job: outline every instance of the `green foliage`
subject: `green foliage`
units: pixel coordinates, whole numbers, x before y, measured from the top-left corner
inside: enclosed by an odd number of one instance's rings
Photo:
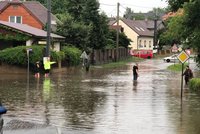
[[[160,40],[161,44],[163,44],[172,45],[174,42],[179,43],[183,40],[183,36],[184,32],[183,30],[185,29],[183,25],[182,25],[184,22],[183,16],[176,16],[174,17],[173,17],[166,22],[167,24],[166,23],[166,28],[167,30],[160,35]]]
[[[8,48],[0,51],[0,61],[9,64],[14,65],[23,66],[27,65],[27,59],[28,61],[27,53],[27,49],[32,49],[32,51],[29,51],[29,60],[30,64],[34,65],[36,61],[42,61],[43,59],[43,54],[45,47],[43,46],[33,45],[35,46],[20,46],[12,48]],[[63,52],[59,52],[51,51],[51,54],[52,60],[56,61],[64,59],[64,54]]]
[[[27,49],[30,48],[32,49],[32,52],[30,52],[30,63],[34,64],[37,61],[41,60],[43,53],[43,47],[33,46],[29,47],[23,46],[17,46],[19,47],[9,48],[5,49],[0,51],[0,61],[8,64],[15,65],[21,65],[23,66],[27,64]]]
[[[131,8],[126,8],[126,10],[124,16],[123,16],[124,18],[134,20],[132,19],[137,20],[143,20],[147,19],[150,20],[154,20],[156,16],[157,17],[159,18],[157,19],[162,19],[163,14],[165,14],[166,10],[167,9],[157,8],[153,8],[153,10],[152,10],[147,13],[143,13],[139,12],[140,13],[134,13]]]
[[[29,39],[30,37],[27,36],[19,33],[16,33],[12,35],[13,34],[7,34],[5,35],[0,33],[0,39],[7,40],[8,41],[12,40],[19,41],[25,41]]]
[[[86,49],[86,47],[88,43],[88,38],[89,32],[91,28],[90,25],[86,25],[82,22],[76,22],[72,16],[68,14],[64,15],[61,14],[57,16],[61,19],[63,23],[58,25],[57,30],[58,33],[66,37],[66,43],[71,44],[72,44],[76,47],[80,48],[81,49]]]
[[[76,21],[82,21],[83,10],[84,10],[86,3],[85,5],[86,1],[87,0],[66,0],[66,4],[67,3],[65,8],[66,8],[68,13],[75,18]]]
[[[174,11],[172,12],[179,10],[177,9],[182,8],[184,3],[187,2],[192,1],[190,0],[167,0],[169,6],[171,11]]]
[[[194,91],[200,91],[200,78],[194,78],[190,80],[189,83],[189,89],[193,90]]]
[[[117,32],[114,30],[110,30],[109,35],[107,42],[107,44],[106,48],[116,48],[116,40]],[[131,41],[124,33],[119,33],[119,46],[123,47],[128,48],[128,44],[129,46]]]
[[[80,62],[81,51],[78,49],[74,47],[70,46],[65,46],[65,48],[64,46],[62,50],[64,53],[67,61],[69,61],[70,65],[78,65]]]
[[[57,52],[55,51],[51,51],[51,53],[50,53],[53,61],[60,61],[64,59],[65,59],[65,53],[61,51]]]

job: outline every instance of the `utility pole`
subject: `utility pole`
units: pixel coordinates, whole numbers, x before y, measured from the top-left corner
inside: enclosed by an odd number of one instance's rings
[[[154,22],[154,33],[153,44],[154,50],[156,46],[159,47],[157,45],[157,18],[158,20],[157,13],[157,8],[156,10]],[[158,49],[157,47],[157,51]]]
[[[117,3],[117,32],[116,45],[116,61],[118,61],[119,57],[119,9],[120,3]]]
[[[50,52],[51,38],[51,34],[50,36],[51,32],[51,0],[47,0],[48,2],[47,1],[48,5],[47,20],[47,38],[46,51],[46,55],[44,56],[49,57],[50,56]]]

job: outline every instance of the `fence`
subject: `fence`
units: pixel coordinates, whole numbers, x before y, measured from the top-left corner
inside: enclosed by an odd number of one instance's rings
[[[94,50],[94,54],[91,54],[91,57],[90,57],[94,64],[100,64],[112,62],[116,61],[116,49],[106,49],[104,50]],[[119,52],[118,55],[118,59],[121,60],[126,58],[130,56],[128,52],[128,48],[119,48],[118,51]]]

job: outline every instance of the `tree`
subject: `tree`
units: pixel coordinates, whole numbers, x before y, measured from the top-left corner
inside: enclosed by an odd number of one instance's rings
[[[89,41],[88,47],[89,46],[93,49],[100,49],[105,47],[107,40],[108,26],[107,16],[104,14],[99,14],[99,2],[96,0],[87,0],[84,7],[83,11],[82,20],[86,25],[90,25],[91,27],[88,39]]]
[[[88,39],[88,35],[91,28],[89,25],[86,25],[82,22],[76,22],[73,17],[68,14],[65,15],[61,14],[57,17],[60,18],[62,22],[61,24],[58,24],[57,32],[62,35],[66,37],[65,43],[66,42],[67,44],[71,44],[76,47],[82,49],[87,49]]]
[[[116,30],[110,30],[109,32],[109,36],[107,42],[108,40],[106,48],[116,48],[116,38],[117,34]],[[130,39],[123,33],[119,33],[119,47],[123,47],[128,48],[129,44],[130,46],[131,39]]]
[[[200,20],[200,13],[199,15],[200,9],[200,1],[198,0],[194,0],[191,2],[189,2],[184,5],[184,21],[183,25],[185,30],[184,31],[185,43],[187,47],[191,47],[195,49],[193,50],[197,50],[198,54],[197,61],[200,66],[200,63],[200,31],[200,26],[199,28]]]
[[[88,0],[65,0],[67,4],[66,3],[66,7],[65,7],[67,11],[70,15],[74,17],[75,20],[80,21],[82,20],[83,11],[86,5],[86,1]]]
[[[192,1],[190,0],[167,0],[169,6],[171,11],[175,12],[176,11],[180,8],[182,8],[184,3],[187,2]]]
[[[67,9],[66,7],[67,5],[67,1],[69,0],[65,1],[67,0],[51,0],[51,10],[53,14],[57,14],[66,13]],[[47,6],[48,3],[48,0],[35,0],[38,1],[47,8],[48,4]],[[33,0],[29,0],[27,1],[31,1]]]
[[[165,22],[166,24],[167,22],[166,27],[167,30],[161,34],[159,38],[160,40],[160,44],[167,45],[174,45],[172,44],[176,43],[180,44],[182,40],[184,32],[183,33],[184,27],[183,25],[182,25],[184,21],[183,18],[183,16],[176,15],[178,16],[173,17],[166,22]]]

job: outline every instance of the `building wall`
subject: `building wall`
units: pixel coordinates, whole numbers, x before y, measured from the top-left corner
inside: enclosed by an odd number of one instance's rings
[[[138,40],[138,49],[152,50],[153,50],[153,37],[139,37]]]
[[[26,24],[33,27],[41,29],[43,28],[43,26],[36,18],[32,16],[32,14],[27,11],[22,5],[18,4],[16,5],[11,5],[9,6],[4,10],[3,11],[0,15],[0,20],[9,22],[9,16],[22,16],[22,24]]]
[[[124,21],[119,20],[119,25],[120,25],[124,28],[124,32],[127,37],[132,40],[131,44],[128,46],[132,49],[137,49],[138,47],[137,48],[138,43],[137,45],[138,36],[140,36],[135,32],[127,25],[123,22]],[[117,25],[117,23],[113,24],[116,25]]]
[[[133,30],[127,25],[122,21],[120,19],[119,24],[120,25],[124,28],[124,32],[126,36],[132,40],[131,45],[128,46],[133,50],[134,49],[142,49],[149,50],[153,50],[153,37],[144,37],[140,36]],[[146,42],[146,48],[145,45],[145,40]],[[113,24],[116,25],[117,25],[117,23]],[[141,39],[141,44],[140,42]]]

